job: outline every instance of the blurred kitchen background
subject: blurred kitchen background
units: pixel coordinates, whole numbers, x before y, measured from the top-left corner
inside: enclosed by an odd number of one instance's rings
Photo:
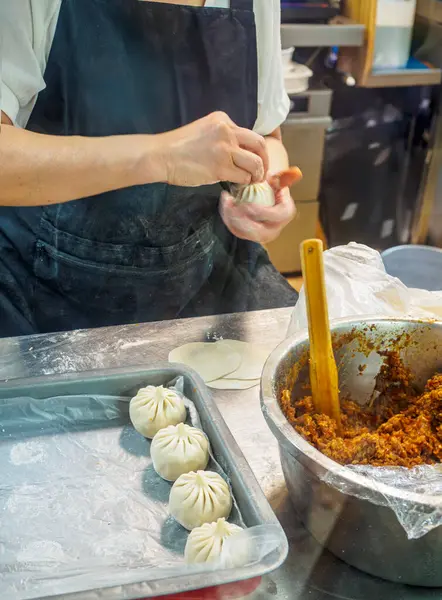
[[[381,251],[397,246],[410,244],[442,246],[442,121],[441,106],[442,30],[442,0],[282,0],[282,40],[286,85],[291,101],[291,112],[283,128],[284,141],[289,152],[291,164],[300,166],[304,174],[304,180],[292,189],[298,210],[298,217],[268,249],[274,265],[299,288],[299,244],[303,239],[320,236],[328,247],[355,241],[369,245]]]

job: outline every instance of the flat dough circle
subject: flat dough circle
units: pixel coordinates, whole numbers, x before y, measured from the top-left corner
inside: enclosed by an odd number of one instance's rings
[[[206,382],[217,380],[237,370],[241,364],[241,357],[240,353],[230,346],[216,342],[215,343],[193,342],[176,348],[169,353],[169,362],[176,362],[181,363],[195,370],[202,378]]]
[[[235,371],[223,377],[227,379],[242,380],[253,380],[260,379],[266,361],[270,354],[269,350],[263,347],[253,344],[237,340],[224,339],[217,342],[220,346],[228,346],[235,352],[239,353],[241,357],[241,364]]]
[[[207,383],[208,387],[213,389],[224,390],[244,390],[252,388],[260,384],[260,379],[254,380],[241,380],[222,378],[217,380]]]

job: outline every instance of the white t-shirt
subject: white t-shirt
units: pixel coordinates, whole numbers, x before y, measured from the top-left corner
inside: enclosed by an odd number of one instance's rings
[[[2,74],[1,108],[17,126],[25,127],[29,119],[39,93],[45,88],[44,75],[47,61],[54,37],[62,0],[0,0],[0,54]],[[280,0],[254,0],[254,9],[257,27],[259,84],[258,89],[258,117],[254,130],[263,135],[271,134],[286,118],[289,110],[289,101],[284,86],[281,52],[280,27]],[[228,8],[231,0],[206,0],[206,7]]]

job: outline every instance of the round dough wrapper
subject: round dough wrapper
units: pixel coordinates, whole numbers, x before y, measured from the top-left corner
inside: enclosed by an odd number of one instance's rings
[[[129,408],[130,418],[135,429],[143,436],[149,438],[153,438],[158,431],[166,427],[186,421],[186,409],[184,401],[182,397],[174,391],[162,386],[148,386],[140,389],[135,397],[131,400]]]
[[[213,389],[222,390],[244,390],[249,389],[255,387],[260,384],[260,379],[252,380],[238,380],[227,378],[221,378],[223,379],[216,380],[212,382],[207,383],[207,386]]]
[[[176,362],[184,364],[193,369],[200,375],[205,382],[209,382],[221,378],[226,375],[235,371],[241,365],[241,355],[229,346],[221,345],[217,342],[193,342],[174,349],[169,353],[169,362]]]
[[[235,352],[239,353],[241,357],[241,363],[237,370],[222,377],[225,379],[248,380],[253,380],[260,379],[265,363],[271,352],[267,349],[261,346],[237,340],[233,340],[225,339],[218,342],[219,346],[229,346]]]
[[[213,562],[220,559],[224,543],[229,537],[236,535],[242,532],[242,528],[236,525],[228,523],[223,517],[217,521],[213,523],[203,525],[193,530],[189,535],[185,548],[185,559],[188,564],[206,563]]]
[[[191,471],[204,470],[208,464],[209,458],[209,442],[204,432],[199,429],[181,423],[175,426],[170,426],[159,431],[155,436],[152,441],[150,450],[154,468],[158,475],[168,481],[175,481],[182,475]]]
[[[185,529],[192,530],[204,524],[213,522],[220,518],[228,518],[232,508],[232,499],[229,486],[225,480],[217,473],[208,471],[199,471],[187,473],[179,477],[171,489],[169,500],[169,512]]]
[[[235,196],[235,202],[237,205],[246,204],[253,204],[271,207],[275,205],[275,195],[273,189],[267,181],[238,187]]]

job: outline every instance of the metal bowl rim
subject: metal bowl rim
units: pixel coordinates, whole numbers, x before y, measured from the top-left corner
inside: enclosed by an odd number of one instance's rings
[[[291,350],[295,350],[300,344],[308,343],[308,330],[304,329],[299,332],[285,339],[272,353],[267,360],[263,370],[261,381],[261,408],[265,419],[281,446],[291,454],[295,455],[301,453],[316,464],[322,472],[329,473],[349,484],[352,488],[359,487],[368,490],[371,498],[378,497],[380,503],[385,503],[385,497],[428,506],[440,507],[441,499],[437,496],[404,491],[382,483],[375,482],[370,478],[356,473],[324,455],[295,431],[286,418],[279,405],[278,399],[274,392],[274,384],[275,374],[278,366]],[[364,316],[337,319],[332,321],[330,325],[332,332],[338,327],[347,326],[356,326],[362,323],[368,323],[372,324],[388,322],[393,323],[412,323],[434,327],[442,328],[442,322],[438,321],[410,318],[396,318],[388,316]],[[291,452],[292,447],[296,452]]]

